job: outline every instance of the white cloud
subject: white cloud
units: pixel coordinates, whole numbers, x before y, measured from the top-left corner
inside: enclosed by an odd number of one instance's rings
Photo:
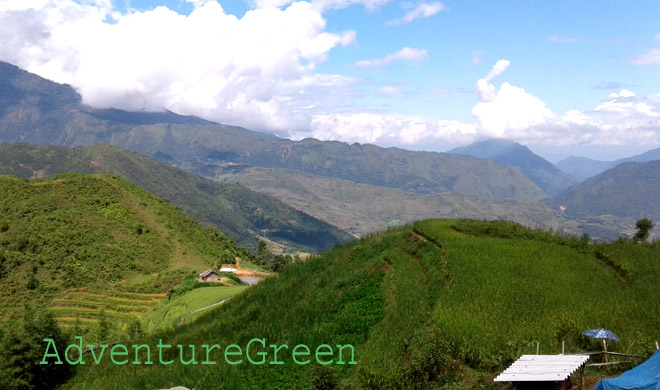
[[[486,77],[478,80],[476,84],[476,89],[478,93],[481,100],[486,101],[490,101],[494,100],[496,95],[495,91],[495,87],[490,83],[491,80],[501,75],[508,67],[510,63],[508,60],[499,60],[493,67],[489,73]]]
[[[418,62],[426,58],[428,54],[428,51],[424,49],[420,49],[406,47],[394,53],[386,55],[385,57],[369,60],[356,61],[355,65],[362,68],[371,68],[386,65],[396,61]]]
[[[241,18],[227,14],[217,1],[197,1],[197,6],[189,16],[181,15],[165,7],[158,7],[150,11],[118,14],[102,2],[80,4],[70,0],[23,0],[0,2],[0,59],[14,64],[50,79],[71,84],[81,92],[85,103],[99,107],[113,107],[131,110],[158,110],[167,109],[183,114],[192,114],[219,121],[265,130],[304,127],[310,122],[309,113],[299,108],[309,106],[314,94],[322,96],[330,105],[338,87],[349,85],[353,80],[344,76],[315,74],[316,66],[326,60],[331,48],[349,44],[355,40],[355,31],[333,34],[325,31],[325,21],[321,13],[306,2],[294,3],[285,9],[271,8],[250,10]],[[107,20],[108,16],[115,18],[110,24]]]
[[[381,95],[392,96],[401,94],[401,92],[398,88],[391,86],[387,86],[386,87],[382,87],[379,91]]]
[[[194,7],[200,7],[209,2],[214,0],[183,0],[186,2],[193,4]]]
[[[633,92],[629,90],[625,89],[620,89],[622,90],[618,93],[612,93],[608,96],[611,98],[624,98],[633,97],[637,95]]]
[[[656,48],[652,48],[645,53],[630,59],[630,62],[635,65],[660,65],[660,49]]]
[[[217,1],[192,1],[197,6],[189,16],[181,15],[165,7],[143,12],[117,13],[109,0],[76,2],[72,0],[0,0],[0,59],[59,82],[70,83],[80,91],[86,103],[99,107],[113,107],[134,110],[169,110],[254,129],[297,137],[310,136],[354,142],[366,142],[430,149],[434,144],[463,143],[494,136],[511,138],[523,143],[560,145],[581,144],[603,145],[629,144],[660,145],[660,95],[637,96],[630,87],[605,98],[588,109],[572,109],[563,114],[553,112],[544,102],[521,87],[504,82],[498,87],[492,82],[504,74],[510,64],[506,59],[498,61],[486,76],[477,81],[475,90],[454,87],[432,89],[430,93],[452,93],[475,92],[478,100],[472,110],[473,123],[361,111],[354,105],[361,90],[354,87],[360,80],[335,74],[321,74],[316,70],[334,48],[349,45],[356,40],[355,32],[328,33],[321,9],[359,3],[372,8],[386,0],[319,0],[315,3],[283,1],[285,8],[269,7],[250,10],[241,18],[226,13]],[[397,61],[420,62],[428,56],[427,50],[406,47],[385,57],[357,62],[356,66],[370,68],[387,65]],[[660,64],[660,49],[654,49],[630,62],[641,64]],[[380,85],[376,93],[393,95],[400,92],[397,88]]]
[[[355,142],[364,143],[396,144],[410,147],[419,146],[428,146],[428,141],[463,140],[468,141],[472,139],[476,129],[476,125],[445,120],[434,122],[427,121],[419,118],[377,114],[373,113],[357,113],[355,114],[327,114],[314,116],[311,124],[312,132],[295,133],[291,134],[294,139],[299,139],[310,136],[323,140],[337,140],[351,143]]]
[[[403,18],[390,21],[391,22],[386,23],[391,26],[406,24],[411,22],[416,19],[428,18],[444,10],[445,6],[440,2],[429,3],[421,2],[414,8],[406,13]]]
[[[553,42],[560,43],[574,43],[578,41],[578,37],[566,36],[556,35],[552,35],[547,37],[547,39]]]
[[[368,10],[372,11],[392,1],[393,0],[311,0],[311,4],[314,9],[320,11],[324,11],[332,9],[342,9],[354,5],[362,5]],[[255,0],[251,2],[257,8],[267,8],[272,7],[279,8],[290,5],[298,0]]]
[[[609,145],[632,144],[642,141],[650,145],[660,145],[660,128],[658,128],[658,118],[660,110],[660,95],[638,97],[631,91],[624,89],[617,93],[610,94],[608,99],[589,111],[570,110],[563,115],[559,115],[550,110],[541,99],[528,93],[523,89],[505,82],[497,90],[490,82],[496,77],[501,76],[508,66],[508,61],[499,60],[486,77],[477,81],[477,90],[481,101],[473,108],[472,112],[478,124],[478,132],[481,137],[498,137],[511,138],[525,143],[562,145],[581,144]]]
[[[474,65],[481,63],[483,55],[485,55],[485,52],[481,51],[475,51],[471,53],[471,58],[473,66]]]
[[[510,64],[508,60],[498,60],[486,77],[478,80],[476,86],[480,102],[471,110],[484,134],[493,137],[505,137],[513,129],[524,129],[538,125],[555,118],[552,113],[540,99],[528,93],[523,89],[504,82],[498,91],[491,81],[503,74]]]
[[[474,124],[450,120],[435,121],[416,117],[375,113],[313,114],[309,132],[291,132],[290,136],[297,139],[311,136],[319,139],[401,146],[416,149],[434,149],[433,145],[466,144],[481,139],[496,137],[507,138],[529,145],[550,145],[554,147],[573,145],[599,145],[603,146],[644,144],[650,148],[660,146],[660,95],[637,96],[634,92],[624,89],[617,93],[613,93],[594,108],[583,112],[574,108],[561,115],[555,113],[539,98],[530,94],[523,89],[505,82],[497,88],[491,82],[503,74],[510,64],[507,60],[499,60],[488,74],[477,82],[476,93],[479,101],[472,110],[475,120]]]
[[[634,92],[624,89],[617,93],[610,93],[609,99],[596,106],[592,111],[584,114],[590,124],[606,129],[626,128],[631,129],[658,126],[660,117],[660,94],[644,96],[637,96]]]
[[[524,89],[517,87],[505,82],[501,86],[492,101],[480,102],[472,109],[472,113],[477,120],[484,132],[493,137],[505,137],[511,129],[523,129],[541,124],[554,118],[552,112],[546,107],[544,102],[540,99],[527,93]]]

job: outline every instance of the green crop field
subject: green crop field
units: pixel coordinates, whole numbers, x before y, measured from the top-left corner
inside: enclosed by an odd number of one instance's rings
[[[660,246],[622,241],[594,244],[586,238],[578,239],[530,229],[508,222],[431,220],[373,235],[290,267],[278,277],[267,280],[200,316],[190,324],[134,340],[154,345],[159,338],[172,345],[237,344],[244,347],[252,338],[264,338],[268,344],[307,345],[313,350],[321,344],[354,346],[357,365],[294,365],[290,351],[282,352],[283,365],[228,365],[221,360],[215,365],[181,365],[179,354],[169,351],[164,358],[176,360],[173,365],[117,366],[109,363],[81,368],[65,389],[76,389],[85,386],[102,389],[167,388],[178,385],[203,389],[267,388],[314,389],[326,382],[348,389],[430,389],[499,388],[492,380],[496,374],[523,353],[535,353],[537,341],[543,354],[560,353],[563,340],[568,353],[600,348],[599,342],[581,336],[583,330],[606,326],[618,335],[622,343],[610,343],[608,349],[648,357],[660,335],[659,302]],[[199,346],[195,352],[198,362],[204,358]],[[604,374],[599,371],[588,371],[593,378]]]
[[[165,297],[165,293],[131,293],[116,291],[93,292],[81,290],[65,291],[61,296],[52,300],[51,310],[55,315],[56,320],[61,326],[70,327],[76,326],[76,321],[84,322],[86,325],[97,324],[102,311],[104,315],[117,320],[119,328],[127,327],[131,320],[141,320],[147,312]]]
[[[187,293],[172,300],[165,300],[152,311],[148,313],[144,320],[145,330],[152,333],[173,329],[179,324],[183,316],[201,308],[217,303],[234,296],[245,290],[248,286],[225,286],[221,287],[198,288]],[[187,317],[185,323],[192,323],[197,316],[204,314],[199,312],[194,316]]]
[[[637,348],[648,351],[658,337],[660,302],[652,297],[660,292],[652,276],[660,274],[660,250],[623,241],[607,244],[591,245],[576,239],[565,239],[545,233],[522,228],[507,222],[487,223],[472,221],[425,221],[415,224],[416,230],[442,243],[446,250],[447,267],[452,286],[444,292],[442,302],[434,310],[434,318],[455,348],[454,352],[460,359],[480,367],[489,368],[511,359],[511,352],[534,352],[536,342],[540,342],[543,353],[560,353],[562,339],[570,353],[594,346],[580,336],[580,331],[600,327],[616,330],[623,343],[611,346],[622,352]],[[631,270],[628,278],[622,277],[620,269]],[[602,261],[601,256],[607,256],[617,267]]]

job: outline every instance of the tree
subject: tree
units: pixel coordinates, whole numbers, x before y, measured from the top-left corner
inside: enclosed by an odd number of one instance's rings
[[[273,254],[268,250],[266,242],[263,240],[259,240],[257,250],[257,255],[255,260],[258,264],[267,268],[273,259]]]
[[[650,232],[654,225],[651,220],[647,218],[644,218],[637,221],[636,224],[637,231],[633,238],[634,241],[639,242],[644,242],[648,239]]]
[[[257,250],[258,255],[262,256],[265,255],[265,254],[267,250],[267,245],[265,241],[263,240],[259,240],[258,243],[258,252]]]
[[[39,281],[34,274],[31,274],[28,280],[26,287],[30,290],[34,290],[38,288],[40,284]]]
[[[11,320],[5,323],[5,331],[0,340],[0,388],[7,389],[46,390],[55,388],[59,384],[64,383],[73,372],[70,365],[39,364],[44,355],[46,344],[42,339],[47,338],[52,339],[58,348],[67,345],[69,340],[61,331],[52,314],[48,312],[38,313],[35,318],[33,310],[26,308],[26,314],[22,321],[18,320]],[[61,360],[64,358],[62,351],[59,351]]]
[[[98,327],[97,336],[100,343],[108,340],[110,333],[111,324],[105,312],[105,308],[102,308],[99,315]]]
[[[137,338],[142,335],[143,331],[141,326],[141,322],[137,319],[133,319],[129,322],[128,329],[128,333],[129,337],[131,340],[135,340]]]

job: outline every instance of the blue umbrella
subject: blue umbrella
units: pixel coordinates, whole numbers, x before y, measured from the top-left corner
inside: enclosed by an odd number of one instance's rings
[[[620,341],[616,335],[611,331],[603,328],[597,328],[599,329],[594,329],[588,330],[583,332],[583,335],[589,337],[599,339],[606,339],[613,340],[617,342],[621,342]]]

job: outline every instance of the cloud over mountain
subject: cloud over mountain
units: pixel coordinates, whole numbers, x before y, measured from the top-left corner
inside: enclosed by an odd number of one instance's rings
[[[610,94],[608,98],[589,111],[570,110],[563,114],[555,113],[539,98],[505,81],[498,88],[492,81],[504,74],[511,63],[506,60],[498,60],[487,75],[476,82],[475,89],[478,101],[471,111],[476,122],[468,123],[452,120],[432,121],[428,119],[374,113],[315,115],[310,132],[294,133],[295,139],[310,136],[325,140],[335,139],[350,142],[363,142],[400,145],[423,149],[434,144],[463,144],[486,138],[506,138],[532,145],[572,145],[579,144],[602,145],[621,145],[633,142],[641,142],[649,146],[660,145],[660,131],[658,119],[660,115],[660,95],[638,96],[626,89]]]
[[[484,77],[475,76],[475,98],[471,121],[406,115],[387,108],[387,104],[370,106],[361,98],[400,99],[416,94],[429,96],[472,91],[464,87],[440,88],[430,84],[424,93],[409,86],[400,91],[395,85],[406,85],[404,80],[370,84],[368,72],[375,68],[384,73],[397,62],[431,64],[444,54],[402,44],[382,57],[348,60],[342,65],[324,66],[335,50],[359,45],[357,34],[348,23],[340,31],[328,31],[324,14],[330,10],[359,5],[370,11],[383,6],[391,0],[316,0],[296,2],[289,0],[255,0],[253,8],[241,16],[230,14],[215,0],[184,0],[195,7],[188,16],[163,6],[147,11],[118,11],[110,0],[5,0],[0,2],[0,59],[55,81],[69,83],[81,93],[85,103],[98,107],[112,107],[130,110],[167,110],[298,139],[309,136],[353,142],[367,142],[421,149],[436,149],[493,137],[505,137],[525,144],[568,145],[582,144],[595,145],[642,144],[660,147],[660,94],[639,96],[629,86],[592,104],[592,109],[581,107],[558,113],[531,91],[508,81],[497,84],[512,64],[506,59],[498,60]],[[410,4],[400,23],[431,16],[445,10],[441,2]],[[640,66],[657,64],[657,49],[652,49],[629,61]],[[471,53],[473,65],[481,62],[484,52]]]
[[[210,119],[257,128],[277,129],[307,125],[309,120],[300,107],[308,106],[306,92],[336,87],[351,81],[348,77],[316,73],[316,66],[325,61],[330,50],[335,47],[350,44],[355,38],[355,32],[329,33],[325,31],[325,21],[321,13],[305,2],[294,3],[285,9],[271,8],[250,10],[241,18],[226,13],[216,1],[194,1],[196,8],[189,16],[181,15],[165,7],[158,7],[150,11],[119,14],[105,6],[96,4],[80,4],[69,0],[36,2],[32,1],[2,3],[0,10],[0,58],[51,79],[73,85],[82,95],[85,103],[98,107],[113,107],[130,110],[170,110],[185,114],[194,114]]]

